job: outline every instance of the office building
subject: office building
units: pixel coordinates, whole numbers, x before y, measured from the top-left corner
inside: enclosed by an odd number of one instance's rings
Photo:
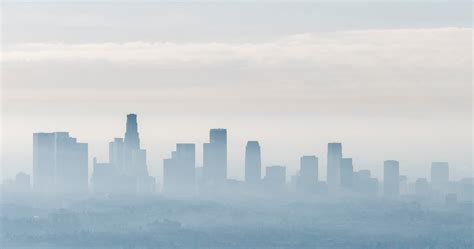
[[[261,150],[258,141],[248,141],[246,146],[245,157],[245,179],[246,183],[253,185],[258,184],[261,180]]]
[[[78,143],[75,138],[69,136],[68,132],[56,132],[52,133],[35,133],[33,136],[33,178],[35,191],[46,193],[84,193],[88,191],[88,145],[85,143]]]
[[[341,168],[340,172],[341,180],[341,187],[342,187],[348,190],[349,189],[351,189],[353,185],[353,167],[352,158],[343,158],[341,162]]]
[[[298,188],[305,191],[310,191],[315,189],[318,183],[318,166],[319,162],[318,161],[318,157],[314,156],[302,156],[300,159],[300,166],[299,175],[297,178],[297,188]]]
[[[391,198],[395,198],[399,196],[400,190],[399,182],[400,178],[399,171],[399,162],[394,160],[388,160],[384,162],[384,196]]]
[[[212,184],[224,184],[227,177],[227,133],[226,129],[210,129],[210,142],[204,144],[203,149],[203,164],[206,181]]]
[[[448,183],[449,181],[449,164],[446,162],[433,162],[431,165],[431,184],[435,187],[440,187]]]
[[[340,186],[340,171],[342,159],[342,147],[341,143],[329,143],[328,145],[327,164],[327,182],[328,190],[330,194],[336,194]]]

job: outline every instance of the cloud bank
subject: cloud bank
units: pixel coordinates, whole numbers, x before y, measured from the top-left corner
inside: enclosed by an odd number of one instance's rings
[[[207,42],[201,43],[145,42],[140,41],[120,43],[85,43],[81,44],[63,43],[27,43],[17,44],[4,49],[2,59],[3,63],[16,62],[92,61],[103,61],[115,63],[126,63],[135,64],[144,63],[158,65],[178,66],[183,65],[203,66],[223,64],[231,64],[241,66],[264,67],[321,67],[325,68],[334,67],[342,67],[357,68],[361,67],[402,68],[464,68],[470,65],[472,53],[472,28],[441,28],[439,29],[410,29],[354,31],[323,33],[308,33],[289,36],[272,41],[256,43]]]

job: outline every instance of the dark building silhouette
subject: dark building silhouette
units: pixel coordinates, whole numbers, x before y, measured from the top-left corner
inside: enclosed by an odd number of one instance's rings
[[[440,187],[448,183],[449,181],[449,164],[446,162],[433,162],[431,166],[431,184],[435,187]]]
[[[300,190],[309,191],[314,191],[318,183],[318,158],[315,156],[302,156],[300,159],[300,166],[299,175],[297,179],[297,186]]]
[[[204,144],[203,152],[203,164],[206,181],[212,184],[222,184],[226,181],[227,175],[227,133],[226,129],[210,129],[210,142]]]
[[[343,158],[341,164],[341,169],[340,173],[341,179],[341,186],[346,189],[351,189],[353,185],[353,167],[352,158]]]
[[[248,141],[246,146],[245,157],[245,180],[248,184],[252,184],[253,185],[258,184],[261,180],[261,150],[258,141]]]
[[[328,191],[333,194],[337,192],[339,188],[340,184],[340,171],[342,159],[342,147],[341,143],[330,143],[328,144],[327,167],[327,181]]]
[[[78,143],[75,138],[70,137],[68,132],[55,132],[53,133],[34,133],[33,138],[33,172],[34,188],[36,191],[48,193],[84,193],[88,191],[88,145],[85,143]]]
[[[385,196],[390,198],[394,198],[398,197],[400,192],[399,181],[399,162],[394,160],[388,160],[384,162],[384,194]]]
[[[195,144],[176,144],[176,151],[172,152],[171,158],[163,160],[164,167],[163,178],[163,193],[171,195],[187,195],[194,194],[196,185],[195,186],[196,178],[195,153]]]

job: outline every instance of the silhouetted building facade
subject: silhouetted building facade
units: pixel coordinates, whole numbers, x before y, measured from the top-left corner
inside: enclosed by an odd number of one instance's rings
[[[176,151],[172,152],[171,158],[163,160],[164,167],[163,178],[163,193],[171,195],[190,195],[195,193],[196,172],[195,159],[195,144],[176,144]]]
[[[391,198],[395,198],[399,196],[400,189],[399,184],[399,162],[394,160],[388,160],[384,162],[384,195],[387,197]]]
[[[210,142],[204,144],[203,151],[203,164],[205,177],[207,182],[213,184],[221,184],[225,183],[227,176],[227,133],[226,129],[210,129]]]
[[[327,167],[327,184],[329,193],[332,194],[337,193],[338,190],[340,186],[340,171],[342,159],[342,147],[341,143],[330,143],[328,144]]]
[[[297,181],[297,188],[301,190],[308,191],[314,191],[318,183],[318,163],[319,165],[318,158],[315,156],[302,156],[300,159],[300,166],[299,175]]]
[[[375,178],[371,177],[371,172],[368,170],[359,170],[359,171],[353,173],[353,179],[354,189],[359,195],[367,197],[374,197],[378,195],[379,189],[379,184],[377,178]]]
[[[245,157],[245,179],[246,183],[253,185],[260,183],[261,179],[261,150],[258,141],[248,141],[246,146]]]
[[[352,158],[343,158],[341,162],[341,169],[340,173],[341,179],[341,186],[347,190],[349,190],[352,188],[353,184],[353,167]]]
[[[426,178],[418,178],[415,183],[415,191],[417,196],[420,197],[426,197],[428,196],[430,191],[429,186],[429,184]]]
[[[85,143],[78,143],[75,138],[70,137],[68,132],[55,132],[53,133],[34,133],[33,138],[33,173],[34,187],[35,191],[46,193],[84,193],[88,191],[88,145]]]
[[[276,166],[272,166],[266,167],[266,171],[265,178],[264,177],[266,187],[270,189],[271,190],[280,190],[285,188],[286,184],[286,167],[282,166],[274,165]]]
[[[446,162],[433,162],[431,166],[431,184],[435,187],[440,187],[447,184],[449,181],[449,164]]]
[[[91,179],[92,189],[95,194],[99,194],[103,195],[112,193],[119,192],[120,186],[116,186],[116,184],[122,184],[124,183],[119,183],[119,179],[118,179],[115,166],[111,163],[98,163],[96,157],[93,160],[93,173]]]

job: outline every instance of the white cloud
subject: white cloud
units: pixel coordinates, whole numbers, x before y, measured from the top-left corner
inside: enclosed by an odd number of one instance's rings
[[[158,65],[169,65],[173,66],[190,65],[196,66],[229,63],[249,66],[276,67],[320,67],[324,68],[337,67],[357,68],[361,67],[390,68],[410,68],[414,67],[429,68],[456,68],[470,66],[472,53],[471,48],[472,28],[440,28],[438,29],[410,29],[353,31],[310,34],[299,34],[261,43],[233,43],[219,42],[197,43],[149,42],[103,43],[88,43],[80,44],[58,43],[22,43],[4,49],[2,58],[3,62],[32,62],[97,60],[118,63],[150,63]]]

